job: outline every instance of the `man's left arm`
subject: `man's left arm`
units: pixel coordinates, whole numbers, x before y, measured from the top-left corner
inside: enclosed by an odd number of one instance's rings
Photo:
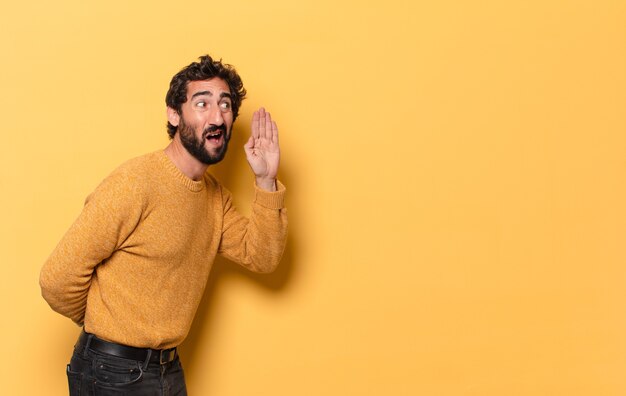
[[[235,261],[256,272],[272,272],[279,263],[286,243],[287,231],[287,214],[284,204],[285,187],[276,180],[280,158],[280,152],[278,140],[278,129],[276,123],[272,121],[270,113],[261,108],[253,114],[250,138],[244,146],[248,162],[255,176],[256,185],[251,217],[247,219],[237,213],[232,203],[232,197],[228,191],[222,190],[222,198],[224,214],[224,220],[222,236],[219,253],[230,259]]]

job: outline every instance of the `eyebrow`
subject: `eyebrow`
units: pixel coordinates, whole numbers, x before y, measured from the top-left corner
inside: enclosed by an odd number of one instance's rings
[[[210,91],[201,91],[194,93],[191,98],[192,99],[198,96],[206,95],[211,96],[213,96],[213,93]],[[226,97],[230,99],[231,97],[230,93],[224,92],[223,91],[220,95],[220,98],[222,98]]]

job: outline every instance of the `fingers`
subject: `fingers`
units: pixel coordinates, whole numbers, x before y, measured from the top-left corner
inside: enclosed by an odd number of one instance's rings
[[[252,124],[252,131],[251,135],[255,140],[260,139],[266,139],[272,142],[278,142],[278,129],[276,124],[271,118],[271,114],[265,110],[266,109],[262,107],[253,113]]]
[[[255,139],[258,139],[259,135],[259,124],[260,116],[259,111],[254,111],[251,126],[251,137]]]
[[[269,141],[271,141],[272,137],[272,123],[271,116],[269,112],[267,112],[266,114],[266,118],[265,133],[266,131],[265,138]]]
[[[272,129],[272,135],[271,139],[273,143],[278,144],[278,129],[275,121],[272,121],[271,125],[272,125],[271,131]]]
[[[266,128],[267,114],[264,108],[262,107],[258,110],[259,114],[259,124],[258,122],[259,128],[259,133],[258,138],[262,138],[261,139],[266,137]]]

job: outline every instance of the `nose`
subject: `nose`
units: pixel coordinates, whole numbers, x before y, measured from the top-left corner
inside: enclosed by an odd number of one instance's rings
[[[218,104],[218,106],[212,106],[209,117],[209,123],[212,124],[217,125],[221,125],[225,122],[224,121],[223,115],[221,110]]]

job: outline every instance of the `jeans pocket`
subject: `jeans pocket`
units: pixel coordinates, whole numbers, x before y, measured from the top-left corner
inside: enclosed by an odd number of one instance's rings
[[[95,360],[94,374],[95,382],[109,386],[122,386],[135,383],[141,379],[142,375],[142,371],[140,368],[140,363],[136,361],[118,358],[107,357],[105,358],[99,358]]]
[[[67,378],[68,376],[69,394],[71,396],[80,396],[81,391],[81,387],[83,374],[80,372],[72,372],[69,363],[66,368]]]
[[[141,389],[139,390],[134,389],[132,386],[115,386],[111,385],[109,386],[101,384],[96,382],[92,384],[93,396],[138,396],[148,394],[146,393],[142,393]],[[155,393],[149,393],[153,395]]]

